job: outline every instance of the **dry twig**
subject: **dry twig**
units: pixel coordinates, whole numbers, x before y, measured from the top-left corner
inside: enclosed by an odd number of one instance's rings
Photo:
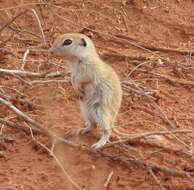
[[[7,23],[1,28],[0,29],[0,33],[7,27],[12,23],[19,17],[26,13],[28,10],[24,10],[26,11],[21,12],[14,17]]]
[[[66,83],[69,81],[65,80],[43,80],[45,81],[39,80],[34,80],[29,82],[31,86],[32,85],[36,84],[41,85],[53,83]]]
[[[111,179],[113,175],[113,171],[111,171],[106,180],[104,184],[104,187],[107,187],[110,183]]]
[[[146,132],[141,134],[137,134],[133,135],[134,134],[128,135],[126,135],[124,136],[128,138],[121,139],[117,141],[112,141],[114,142],[109,143],[103,147],[101,148],[103,148],[115,145],[116,144],[118,144],[126,142],[130,142],[143,138],[150,137],[148,136],[161,135],[173,134],[182,133],[191,133],[194,131],[192,130],[173,130],[169,131],[162,131],[150,132]]]
[[[46,77],[44,76],[48,73],[39,73],[26,71],[20,70],[16,70],[4,69],[0,68],[0,75],[1,73],[3,74],[14,75],[12,74],[18,75],[22,77]]]
[[[169,52],[173,52],[177,53],[184,54],[194,53],[194,51],[187,49],[189,50],[183,50],[170,48],[162,47],[155,47],[151,45],[146,44],[132,37],[121,35],[116,35],[116,37],[127,40],[131,40],[138,43],[140,47],[142,47],[152,52],[155,51]]]
[[[47,43],[44,33],[40,20],[38,15],[35,10],[36,9],[30,9],[33,13],[34,14],[39,26],[41,33],[42,38],[43,40],[43,44],[46,45],[47,45]]]
[[[129,78],[133,72],[143,65],[149,63],[150,63],[150,61],[146,61],[144,62],[143,62],[139,64],[130,71],[127,77]]]
[[[32,119],[16,107],[13,104],[6,100],[0,97],[0,103],[4,105],[14,112],[17,115],[25,121],[31,124],[36,131],[40,131],[40,132],[42,131],[46,134],[50,136],[51,136],[49,132],[49,131],[44,128],[37,122]]]
[[[154,173],[152,169],[150,168],[148,168],[148,170],[150,174],[154,179],[160,188],[161,190],[165,190],[163,186],[160,181]]]
[[[131,90],[135,92],[140,95],[142,95],[149,99],[150,100],[155,101],[156,99],[156,98],[150,95],[149,92],[143,92],[145,91],[141,88],[140,87],[139,85],[135,83],[136,82],[131,79],[127,80],[129,81],[121,81],[121,84],[124,89],[124,90],[128,90],[132,91]],[[130,87],[130,85],[133,85],[136,89]]]
[[[62,164],[57,157],[53,152],[53,151],[50,150],[47,146],[43,144],[34,137],[32,128],[28,125],[25,125],[29,128],[31,136],[31,137],[34,143],[35,143],[39,145],[49,153],[49,155],[51,155],[54,159],[63,172],[67,178],[76,189],[81,190],[83,189],[71,178],[71,177],[64,168]]]
[[[97,151],[96,153],[98,156],[98,154],[102,156],[110,159],[114,161],[118,161],[124,164],[129,165],[133,164],[139,167],[141,167],[146,168],[144,169],[150,168],[154,171],[157,171],[162,172],[175,177],[188,177],[190,178],[191,176],[194,177],[194,172],[187,172],[178,170],[173,168],[169,168],[164,166],[159,165],[150,163],[143,160],[138,160],[129,158],[125,158],[120,156],[114,155],[107,153],[105,153],[101,151]],[[95,152],[96,151],[90,150],[91,152]]]
[[[163,75],[165,74],[156,73],[149,71],[141,69],[140,71],[139,69],[139,71],[151,74],[157,76],[170,82],[170,83],[177,84],[175,83],[188,86],[193,87],[194,87],[194,82],[185,80],[183,79],[177,79],[169,76]]]
[[[24,68],[26,64],[27,60],[26,60],[28,55],[30,51],[31,50],[27,49],[26,50],[23,57],[22,62],[21,70],[24,70]]]
[[[14,75],[12,74],[17,75],[21,77],[56,77],[63,76],[66,74],[63,72],[46,72],[40,73],[27,71],[21,70],[16,70],[4,69],[0,68],[0,74],[3,73],[1,74]]]

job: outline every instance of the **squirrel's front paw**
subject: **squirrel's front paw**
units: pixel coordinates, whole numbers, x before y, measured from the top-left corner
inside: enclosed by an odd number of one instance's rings
[[[84,92],[80,92],[79,94],[79,98],[81,101],[84,97]]]

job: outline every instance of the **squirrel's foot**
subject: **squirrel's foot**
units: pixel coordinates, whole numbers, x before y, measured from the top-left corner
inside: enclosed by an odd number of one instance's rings
[[[78,134],[76,135],[83,135],[88,133],[93,129],[90,127],[84,127],[86,128],[82,128],[78,129],[76,133]]]
[[[100,141],[96,143],[91,146],[92,149],[98,149],[102,147],[106,144],[107,141],[103,140],[102,142],[100,139]]]
[[[107,130],[108,131],[105,130],[102,136],[99,141],[91,146],[92,149],[97,149],[103,147],[109,140],[110,135],[111,131]]]

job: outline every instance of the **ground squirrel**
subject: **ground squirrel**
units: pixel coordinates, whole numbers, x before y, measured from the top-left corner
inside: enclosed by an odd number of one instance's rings
[[[65,34],[58,37],[55,41],[50,49],[50,53],[51,52],[63,55],[70,56],[73,60],[70,65],[71,71],[71,81],[74,89],[80,97],[80,105],[81,111],[85,121],[86,127],[78,130],[80,135],[81,134],[87,133],[97,126],[102,127],[103,133],[99,141],[91,146],[96,149],[101,147],[105,145],[109,139],[113,128],[115,120],[119,110],[121,103],[122,95],[122,91],[119,79],[116,73],[111,66],[110,66],[103,61],[101,59],[97,53],[94,45],[91,39],[85,35],[77,33],[73,34]]]

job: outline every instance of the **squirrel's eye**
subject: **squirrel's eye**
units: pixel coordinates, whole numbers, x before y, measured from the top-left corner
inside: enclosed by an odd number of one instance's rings
[[[73,42],[71,41],[73,40],[68,39],[64,40],[64,41],[62,45],[65,46],[69,45]]]

